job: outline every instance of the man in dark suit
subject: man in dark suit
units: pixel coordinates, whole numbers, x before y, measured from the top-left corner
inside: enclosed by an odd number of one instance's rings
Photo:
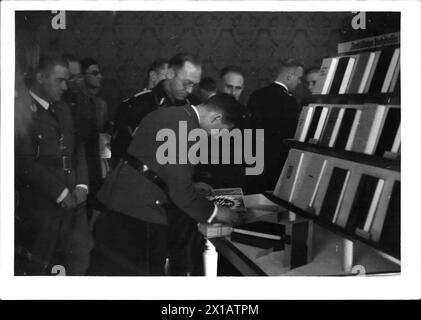
[[[108,238],[106,242],[135,262],[137,275],[163,275],[168,250],[175,260],[191,259],[183,245],[192,245],[190,238],[197,236],[192,230],[197,230],[197,223],[220,222],[232,224],[240,221],[238,214],[224,207],[217,207],[202,195],[192,182],[194,167],[188,159],[185,163],[179,159],[170,159],[170,163],[164,163],[160,157],[163,141],[157,138],[164,130],[173,132],[176,138],[173,146],[182,144],[179,125],[185,125],[188,134],[193,129],[202,128],[210,135],[212,129],[232,128],[240,112],[240,108],[233,97],[225,94],[217,94],[199,106],[188,106],[159,109],[151,113],[142,120],[128,150],[128,161],[121,162],[104,184],[97,197],[110,211],[107,218],[110,222],[119,221],[119,225],[108,223]],[[143,231],[137,234],[137,239],[125,239],[119,226],[123,226],[126,230],[135,224]],[[152,181],[145,176],[150,169],[164,182],[164,186]],[[166,206],[171,201],[179,210],[175,216],[173,210],[167,211]],[[126,224],[114,217],[120,214],[126,215]],[[141,173],[136,167],[143,168],[142,164],[147,166],[146,173]],[[188,151],[193,142],[186,142]],[[176,158],[182,152],[177,149]],[[180,155],[187,158],[187,154]],[[126,260],[120,257],[120,261]],[[187,216],[182,217],[180,213]]]
[[[114,166],[118,164],[119,160],[126,155],[127,149],[136,130],[141,120],[149,113],[159,108],[164,108],[168,106],[181,106],[190,104],[189,97],[195,85],[199,83],[201,76],[201,66],[196,57],[189,54],[180,53],[170,59],[165,81],[163,80],[150,90],[144,90],[127,99],[122,102],[117,111],[115,122],[115,128],[111,143],[112,161]]]
[[[15,174],[19,192],[19,206],[16,211],[15,239],[16,245],[16,257],[15,270],[16,274],[46,275],[51,274],[51,267],[56,264],[63,266],[67,275],[84,275],[89,264],[89,256],[92,245],[92,241],[87,222],[85,203],[88,191],[88,176],[84,147],[76,142],[71,113],[69,106],[60,100],[67,87],[67,81],[69,77],[68,62],[60,56],[53,55],[41,57],[32,87],[29,93],[32,99],[31,104],[26,106],[32,111],[32,121],[26,134],[18,137],[15,142]]]
[[[256,129],[264,129],[264,171],[261,176],[251,177],[247,188],[249,192],[261,192],[267,190],[273,190],[281,172],[283,165],[286,160],[288,153],[288,148],[283,144],[282,140],[288,138],[292,138],[298,122],[299,110],[295,99],[291,93],[301,81],[303,74],[303,65],[294,59],[287,59],[282,64],[280,68],[275,81],[268,86],[257,90],[250,95],[248,106],[251,116],[252,127]]]

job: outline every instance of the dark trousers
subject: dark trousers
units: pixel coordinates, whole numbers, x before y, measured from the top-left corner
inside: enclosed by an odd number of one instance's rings
[[[165,265],[167,254],[167,226],[160,224],[150,223],[136,219],[121,213],[107,210],[98,217],[93,230],[95,242],[89,274],[94,275],[137,276],[161,276],[165,275]]]
[[[175,276],[195,275],[199,276],[204,275],[202,254],[204,249],[205,241],[203,236],[198,230],[197,222],[185,213],[173,205],[167,205],[168,229],[168,251],[169,257],[170,275]]]
[[[86,274],[90,260],[90,253],[93,246],[93,242],[88,225],[86,211],[86,206],[82,205],[78,209],[69,211],[65,210],[57,206],[55,210],[55,215],[47,215],[46,212],[37,208],[19,207],[17,211],[17,218],[15,224],[15,275],[48,275],[57,274],[53,271],[57,266],[67,275],[81,276]]]

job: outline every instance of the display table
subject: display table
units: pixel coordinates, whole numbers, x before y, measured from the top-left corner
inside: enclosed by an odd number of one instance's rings
[[[389,258],[365,244],[355,241],[353,248],[353,272],[345,272],[344,267],[344,238],[312,223],[312,230],[309,259],[307,264],[294,268],[285,265],[285,250],[275,252],[270,249],[263,249],[231,241],[229,236],[217,238],[208,239],[208,249],[205,261],[208,276],[216,276],[216,269],[214,265],[217,260],[216,256],[209,257],[215,247],[214,255],[221,254],[242,274],[246,276],[312,276],[349,275],[357,273],[364,274],[398,273],[400,269],[399,262]],[[268,221],[278,221],[279,217],[288,217],[289,213],[260,195],[245,196],[245,202],[247,209],[247,221],[263,220]]]

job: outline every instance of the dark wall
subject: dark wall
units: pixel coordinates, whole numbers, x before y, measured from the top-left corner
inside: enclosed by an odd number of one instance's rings
[[[245,70],[246,86],[242,99],[244,103],[252,91],[271,82],[282,58],[293,57],[303,60],[305,67],[319,66],[323,57],[336,54],[337,43],[375,34],[396,31],[398,14],[380,13],[370,16],[367,22],[367,30],[354,31],[351,27],[352,13],[340,12],[319,13],[308,12],[142,12],[78,12],[66,11],[66,30],[53,30],[51,26],[52,12],[17,12],[16,24],[39,39],[41,51],[55,50],[65,53],[72,53],[80,57],[91,56],[99,61],[104,75],[104,86],[101,94],[108,100],[112,109],[122,99],[138,91],[142,88],[147,66],[157,57],[169,57],[181,51],[197,54],[203,62],[203,76],[217,77],[218,71],[227,64],[238,64]]]

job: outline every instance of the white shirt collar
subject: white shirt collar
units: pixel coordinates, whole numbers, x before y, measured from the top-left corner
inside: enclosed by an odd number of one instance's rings
[[[191,106],[195,112],[197,116],[198,120],[199,124],[200,122],[200,118],[199,113],[195,106],[191,105]]]
[[[275,81],[273,82],[279,85],[280,85],[286,89],[287,93],[289,93],[288,87],[284,84],[278,81]]]
[[[35,100],[46,110],[48,110],[50,104],[48,102],[41,98],[33,92],[30,90],[29,89],[29,93],[33,98]]]

